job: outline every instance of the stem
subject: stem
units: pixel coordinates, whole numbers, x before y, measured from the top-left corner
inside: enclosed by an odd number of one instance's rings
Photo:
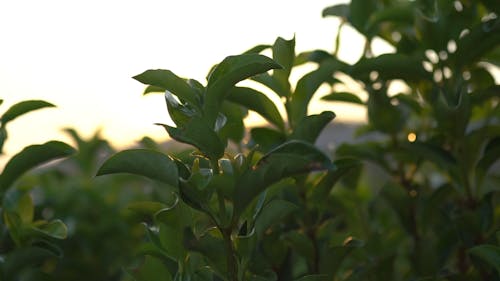
[[[238,267],[235,249],[231,238],[231,228],[224,228],[226,229],[221,229],[221,230],[226,248],[227,256],[227,264],[228,274],[229,280],[234,281],[238,281]]]

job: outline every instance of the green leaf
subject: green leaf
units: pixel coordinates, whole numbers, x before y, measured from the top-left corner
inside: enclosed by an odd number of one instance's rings
[[[146,95],[150,93],[163,93],[167,90],[165,88],[156,86],[148,85],[145,90],[144,89],[143,95]]]
[[[27,101],[23,101],[13,105],[0,117],[0,122],[1,122],[3,126],[8,122],[28,112],[44,108],[50,107],[54,107],[56,106],[52,104],[42,100],[29,100]]]
[[[104,162],[104,163],[97,172],[97,176],[111,174],[122,173],[126,173],[138,175],[163,182],[174,187],[178,187],[178,171],[174,160],[160,152],[143,149],[134,149],[130,150],[125,150],[114,155]]]
[[[190,120],[196,116],[200,116],[200,114],[193,108],[186,104],[182,104],[167,90],[165,93],[165,100],[167,105],[168,113],[172,120],[177,126],[181,127],[186,125]]]
[[[322,11],[322,15],[323,17],[332,16],[340,17],[346,19],[347,19],[350,13],[350,8],[348,4],[338,4],[326,8]]]
[[[371,15],[367,24],[367,30],[371,30],[381,23],[385,22],[396,23],[403,23],[409,25],[413,24],[414,20],[414,13],[415,7],[414,3],[410,2],[401,2],[385,7],[381,10],[376,11]]]
[[[468,250],[468,253],[479,258],[490,265],[490,266],[494,267],[498,274],[500,274],[500,247],[492,245],[483,244],[483,245],[476,246]]]
[[[356,78],[366,79],[370,73],[374,71],[378,73],[380,79],[388,80],[395,79],[402,79],[406,81],[412,81],[417,82],[421,80],[431,80],[431,74],[426,71],[422,65],[421,59],[416,57],[411,57],[407,55],[396,53],[393,54],[383,54],[377,57],[371,58],[364,58],[362,59],[350,68],[349,74]]]
[[[459,39],[457,43],[457,49],[454,55],[455,58],[459,67],[465,66],[474,63],[500,44],[500,18],[494,18],[479,24],[471,28],[469,33]]]
[[[218,65],[214,69],[209,76],[203,109],[207,119],[208,124],[213,124],[218,114],[222,101],[227,95],[229,90],[237,83],[243,80],[272,69],[280,69],[281,66],[268,57],[257,54],[242,54],[244,55],[231,56],[227,57]]]
[[[387,97],[385,91],[374,91],[369,94],[367,105],[369,122],[372,126],[383,133],[392,134],[398,133],[402,129],[406,123],[406,116],[404,112],[400,106],[391,104],[389,97]]]
[[[314,94],[323,83],[331,83],[333,79],[333,75],[334,71],[338,70],[340,66],[336,61],[330,60],[329,61],[322,63],[319,68],[303,76],[297,83],[296,89],[292,95],[290,103],[290,122],[293,127],[300,122],[301,119],[307,116],[307,109],[310,101]]]
[[[490,140],[486,146],[484,150],[483,155],[479,160],[476,166],[477,171],[476,176],[480,182],[488,172],[495,162],[497,162],[500,158],[500,137],[497,137]]]
[[[273,71],[273,75],[279,82],[282,88],[287,90],[285,91],[290,91],[290,87],[289,78],[293,65],[294,67],[295,49],[295,38],[288,40],[278,37],[275,42],[272,48],[274,61],[283,67],[282,69],[278,69]]]
[[[273,47],[271,45],[261,44],[262,45],[258,45],[244,52],[244,54],[256,54],[260,53],[265,50]]]
[[[237,218],[253,200],[256,197],[270,185],[284,178],[295,175],[306,173],[312,171],[330,169],[332,165],[331,160],[322,152],[312,145],[308,143],[300,141],[289,141],[279,146],[262,157],[252,168],[245,171],[237,181],[234,200],[234,212],[233,217]]]
[[[4,193],[19,177],[27,171],[41,164],[60,158],[68,156],[74,153],[76,151],[71,147],[64,143],[56,141],[52,141],[39,145],[32,145],[25,148],[20,152],[11,158],[6,165],[0,177],[0,193]]]
[[[225,145],[218,136],[213,129],[210,128],[206,120],[199,117],[195,117],[188,122],[184,127],[177,128],[162,124],[158,124],[165,128],[171,138],[183,143],[191,144],[197,148],[210,159],[214,160],[219,159],[224,155]]]
[[[302,256],[307,260],[310,261],[314,260],[314,256],[315,252],[314,245],[310,238],[303,233],[296,231],[291,231],[286,233],[281,237],[288,242],[289,246],[298,254]]]
[[[245,107],[227,100],[223,102],[221,110],[221,114],[226,117],[225,124],[218,132],[218,134],[221,140],[230,139],[236,143],[240,143],[243,139],[245,135],[245,131],[244,118],[248,115],[248,111]]]
[[[33,221],[34,213],[34,206],[32,198],[30,193],[16,189],[9,189],[5,194],[3,199],[2,206],[5,211],[11,212],[16,214],[20,218],[20,223],[25,224],[29,224]]]
[[[438,146],[431,143],[425,142],[421,142],[417,141],[410,143],[405,143],[401,146],[406,149],[408,153],[413,155],[417,155],[428,161],[432,162],[438,167],[442,169],[451,175],[456,179],[459,178],[456,169],[456,160],[451,153]]]
[[[282,220],[295,211],[298,210],[298,206],[289,202],[284,200],[276,199],[277,200],[272,200],[265,204],[258,215],[255,222],[255,232],[259,240],[266,230],[273,225]]]
[[[169,70],[155,69],[157,70],[148,70],[138,75],[133,77],[133,78],[141,83],[157,87],[156,89],[161,88],[169,91],[174,94],[178,97],[183,101],[188,102],[192,106],[198,108],[200,107],[200,103],[198,95],[187,82],[183,79],[179,77]]]
[[[171,281],[173,280],[170,273],[165,265],[161,260],[150,255],[146,255],[141,265],[135,268],[126,271],[133,277],[135,281]]]
[[[350,158],[346,158],[337,160],[333,162],[334,168],[326,173],[318,182],[313,188],[309,190],[309,202],[315,202],[315,206],[316,204],[326,200],[332,189],[337,182],[346,174],[353,169],[360,167],[363,164],[359,160]]]
[[[191,229],[187,228],[186,227],[184,235],[184,244],[186,248],[192,251],[198,252],[202,254],[207,257],[209,262],[214,270],[223,276],[224,276],[227,271],[227,251],[223,239],[215,237],[207,233],[198,238],[192,233]]]
[[[186,257],[187,251],[182,243],[179,243],[184,240],[184,229],[187,227],[192,227],[193,220],[192,209],[180,201],[179,200],[176,205],[171,208],[162,210],[157,213],[155,217],[155,221],[159,226],[159,235],[160,242],[168,256],[175,260],[180,261]]]
[[[336,274],[340,267],[342,263],[354,250],[358,248],[363,247],[364,243],[362,241],[348,237],[342,246],[326,247],[322,250],[319,266],[320,271],[328,274],[330,279]]]
[[[350,24],[356,28],[359,32],[367,36],[369,36],[366,31],[367,29],[367,24],[370,17],[372,13],[376,11],[377,2],[374,0],[351,0],[349,8],[349,15],[348,19]]]
[[[65,224],[60,220],[55,220],[50,222],[36,223],[36,226],[32,229],[36,232],[41,233],[55,239],[66,239],[68,230]]]
[[[284,130],[284,122],[278,110],[273,102],[266,96],[260,92],[250,88],[242,87],[235,87],[230,90],[228,95],[226,99],[230,101],[241,105],[251,110],[256,112],[271,123],[281,130]]]
[[[253,80],[269,88],[270,89],[279,96],[282,97],[286,97],[290,96],[290,89],[284,88],[282,84],[274,77],[267,73],[263,73],[250,78]]]
[[[335,92],[328,95],[322,97],[321,99],[326,101],[343,102],[352,103],[357,104],[364,105],[364,102],[356,95],[351,93],[345,92]]]
[[[305,141],[311,143],[315,143],[315,142],[324,128],[335,118],[335,114],[330,111],[325,111],[320,114],[316,115],[312,115],[304,117],[296,126],[289,139],[293,140],[300,140]]]
[[[257,145],[259,150],[266,152],[280,145],[286,141],[286,135],[283,133],[270,128],[262,127],[258,127],[256,128],[252,128],[250,131],[251,136],[250,147]]]

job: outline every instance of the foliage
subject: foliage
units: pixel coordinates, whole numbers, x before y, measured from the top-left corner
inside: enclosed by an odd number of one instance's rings
[[[136,206],[140,212],[149,211],[152,218],[146,225],[152,245],[142,268],[131,273],[138,281],[165,264],[165,280],[294,280],[298,279],[349,280],[399,280],[424,278],[454,280],[499,279],[495,271],[498,254],[496,235],[498,231],[498,173],[493,168],[498,157],[498,87],[490,71],[498,50],[499,23],[490,2],[452,1],[355,1],[326,8],[323,15],[340,17],[343,22],[340,27],[351,25],[366,37],[365,51],[357,63],[350,65],[338,59],[336,49],[332,54],[319,50],[295,55],[295,41],[278,38],[272,46],[260,45],[239,56],[229,57],[212,69],[206,87],[194,80],[185,80],[166,70],[149,70],[134,78],[149,85],[145,92],[165,91],[168,111],[177,127],[162,125],[173,139],[193,145],[198,150],[188,162],[146,150],[121,152],[106,162],[99,174],[123,172],[134,173],[163,181],[173,187],[174,199],[169,203],[153,203]],[[347,102],[367,107],[369,123],[360,130],[360,134],[379,136],[367,142],[342,145],[335,153],[337,160],[331,163],[312,146],[322,130],[336,115],[328,111],[315,115],[307,115],[309,102],[320,86],[331,85],[332,93],[324,97],[324,101]],[[245,78],[249,78],[266,86],[282,100],[286,119],[266,96],[256,90],[234,85]],[[243,119],[247,110],[255,111],[269,122],[269,126],[253,128],[249,131],[248,152],[242,144],[245,139]],[[344,83],[339,73],[356,80],[369,96],[364,101],[354,93],[336,90]],[[293,68],[307,62],[315,63],[317,68],[301,77],[294,87],[288,79]],[[394,53],[376,55],[372,49],[372,41],[379,37],[394,47]],[[236,156],[226,149],[228,140],[236,142],[241,151]],[[389,89],[398,81],[406,88],[395,94]],[[273,61],[257,54],[270,48]],[[371,169],[384,174],[373,180],[370,176]],[[357,159],[372,163],[369,169],[361,166]],[[341,187],[331,190],[340,179]],[[302,173],[319,169],[325,172]],[[184,241],[181,246],[171,241]]]
[[[44,163],[73,154],[75,150],[66,144],[58,141],[51,141],[44,144],[28,146],[14,156],[8,161],[0,175],[0,196],[2,220],[0,226],[1,235],[0,240],[0,253],[1,257],[0,268],[0,280],[48,280],[48,276],[43,269],[43,265],[48,263],[55,258],[60,257],[62,253],[54,240],[63,239],[67,237],[67,226],[58,219],[48,221],[36,218],[33,200],[29,192],[31,186],[25,187],[16,185],[21,176],[30,170]],[[2,147],[7,135],[5,125],[17,117],[30,111],[53,105],[43,101],[34,100],[21,102],[11,107],[0,117],[2,134],[0,143]]]

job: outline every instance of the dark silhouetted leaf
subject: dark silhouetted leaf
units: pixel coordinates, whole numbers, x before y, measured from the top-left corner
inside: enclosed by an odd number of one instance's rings
[[[325,8],[322,12],[322,15],[323,17],[332,16],[340,17],[346,19],[347,19],[350,13],[350,9],[348,4],[339,4]]]
[[[256,197],[270,185],[284,178],[295,175],[306,173],[312,171],[323,170],[332,168],[331,160],[322,152],[309,143],[298,141],[289,141],[271,151],[261,158],[255,166],[243,173],[236,183],[236,187],[234,201],[234,216],[237,218],[253,200]]]
[[[321,99],[327,101],[344,102],[358,104],[362,105],[365,103],[356,95],[351,93],[345,92],[335,92],[328,95],[322,97]]]
[[[192,119],[183,127],[177,128],[162,124],[158,124],[164,127],[172,138],[180,142],[190,144],[196,147],[210,159],[218,159],[222,157],[224,153],[225,145],[216,134],[214,130],[209,127],[204,119],[197,117]]]
[[[155,69],[157,70],[148,70],[138,75],[133,77],[133,78],[142,83],[164,89],[169,91],[174,94],[178,97],[183,101],[188,102],[192,106],[199,108],[200,106],[200,102],[196,91],[192,89],[188,83],[183,79],[179,77],[169,70]]]
[[[314,94],[323,83],[332,83],[334,71],[338,70],[340,65],[335,61],[330,60],[321,64],[319,68],[303,76],[298,82],[295,90],[291,98],[290,105],[290,123],[294,126],[299,123],[301,119],[307,116],[307,109],[310,101]]]
[[[128,173],[142,176],[163,182],[175,187],[178,187],[178,171],[175,162],[168,156],[156,151],[141,149],[134,149],[120,152],[107,159],[97,173],[97,176],[109,174],[122,173]]]
[[[282,220],[299,208],[295,205],[287,201],[281,200],[277,200],[272,200],[264,205],[257,217],[255,223],[255,231],[258,238],[262,237],[262,236],[267,229],[276,223]]]
[[[222,102],[228,93],[228,90],[241,81],[272,69],[280,69],[281,66],[268,57],[256,54],[242,54],[244,55],[231,56],[227,57],[219,64],[215,67],[208,77],[208,81],[203,109],[209,125],[214,123],[220,108]]]
[[[315,142],[324,128],[335,118],[335,114],[330,111],[325,111],[320,114],[316,115],[312,115],[304,117],[296,126],[289,138],[290,139],[300,140],[305,141],[311,143],[315,143]]]
[[[491,266],[495,268],[498,274],[500,274],[500,247],[497,246],[484,244],[485,245],[482,245],[476,246],[468,250],[469,254],[470,254],[479,258],[487,263]]]
[[[255,111],[271,123],[281,130],[285,129],[284,128],[284,123],[282,118],[278,110],[273,102],[266,96],[260,92],[250,88],[239,87],[235,87],[230,90],[228,95],[226,99],[232,102],[242,105],[250,110]]]
[[[0,177],[0,192],[3,193],[23,174],[27,171],[39,165],[53,160],[72,155],[75,151],[72,147],[64,143],[56,141],[51,141],[44,144],[38,145],[32,145],[25,148],[20,152],[12,157],[6,165]]]
[[[27,101],[23,101],[13,105],[0,117],[0,122],[1,122],[3,126],[8,122],[28,112],[44,108],[50,107],[54,107],[56,106],[52,104],[41,100],[29,100]]]

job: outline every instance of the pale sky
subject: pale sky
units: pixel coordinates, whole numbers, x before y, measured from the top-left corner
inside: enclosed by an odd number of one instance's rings
[[[154,0],[133,1],[125,0],[92,0],[82,1],[60,0],[2,0],[0,6],[0,99],[4,99],[0,112],[4,112],[11,104],[28,99],[42,99],[56,104],[58,108],[41,110],[15,120],[8,126],[9,136],[6,145],[7,154],[11,155],[27,145],[45,142],[52,139],[68,141],[67,137],[61,134],[61,128],[74,127],[85,136],[90,136],[101,127],[103,136],[111,140],[119,149],[133,144],[145,134],[159,140],[167,140],[167,135],[163,129],[152,124],[157,122],[170,123],[163,97],[158,94],[142,97],[144,86],[130,77],[149,69],[161,68],[171,70],[181,77],[194,78],[204,83],[206,75],[211,66],[229,55],[238,54],[258,44],[272,44],[278,35],[287,39],[296,36],[297,52],[315,49],[332,51],[338,22],[335,18],[321,18],[322,8],[345,1],[333,0],[300,1],[296,0],[256,0],[252,1],[230,0],[184,0],[180,1]],[[349,48],[341,49],[340,57],[352,63],[357,59],[362,48],[363,41],[347,28]],[[361,110],[350,115],[351,109],[342,114],[330,104],[323,108],[315,107],[317,111],[334,110],[340,119],[363,118]]]

